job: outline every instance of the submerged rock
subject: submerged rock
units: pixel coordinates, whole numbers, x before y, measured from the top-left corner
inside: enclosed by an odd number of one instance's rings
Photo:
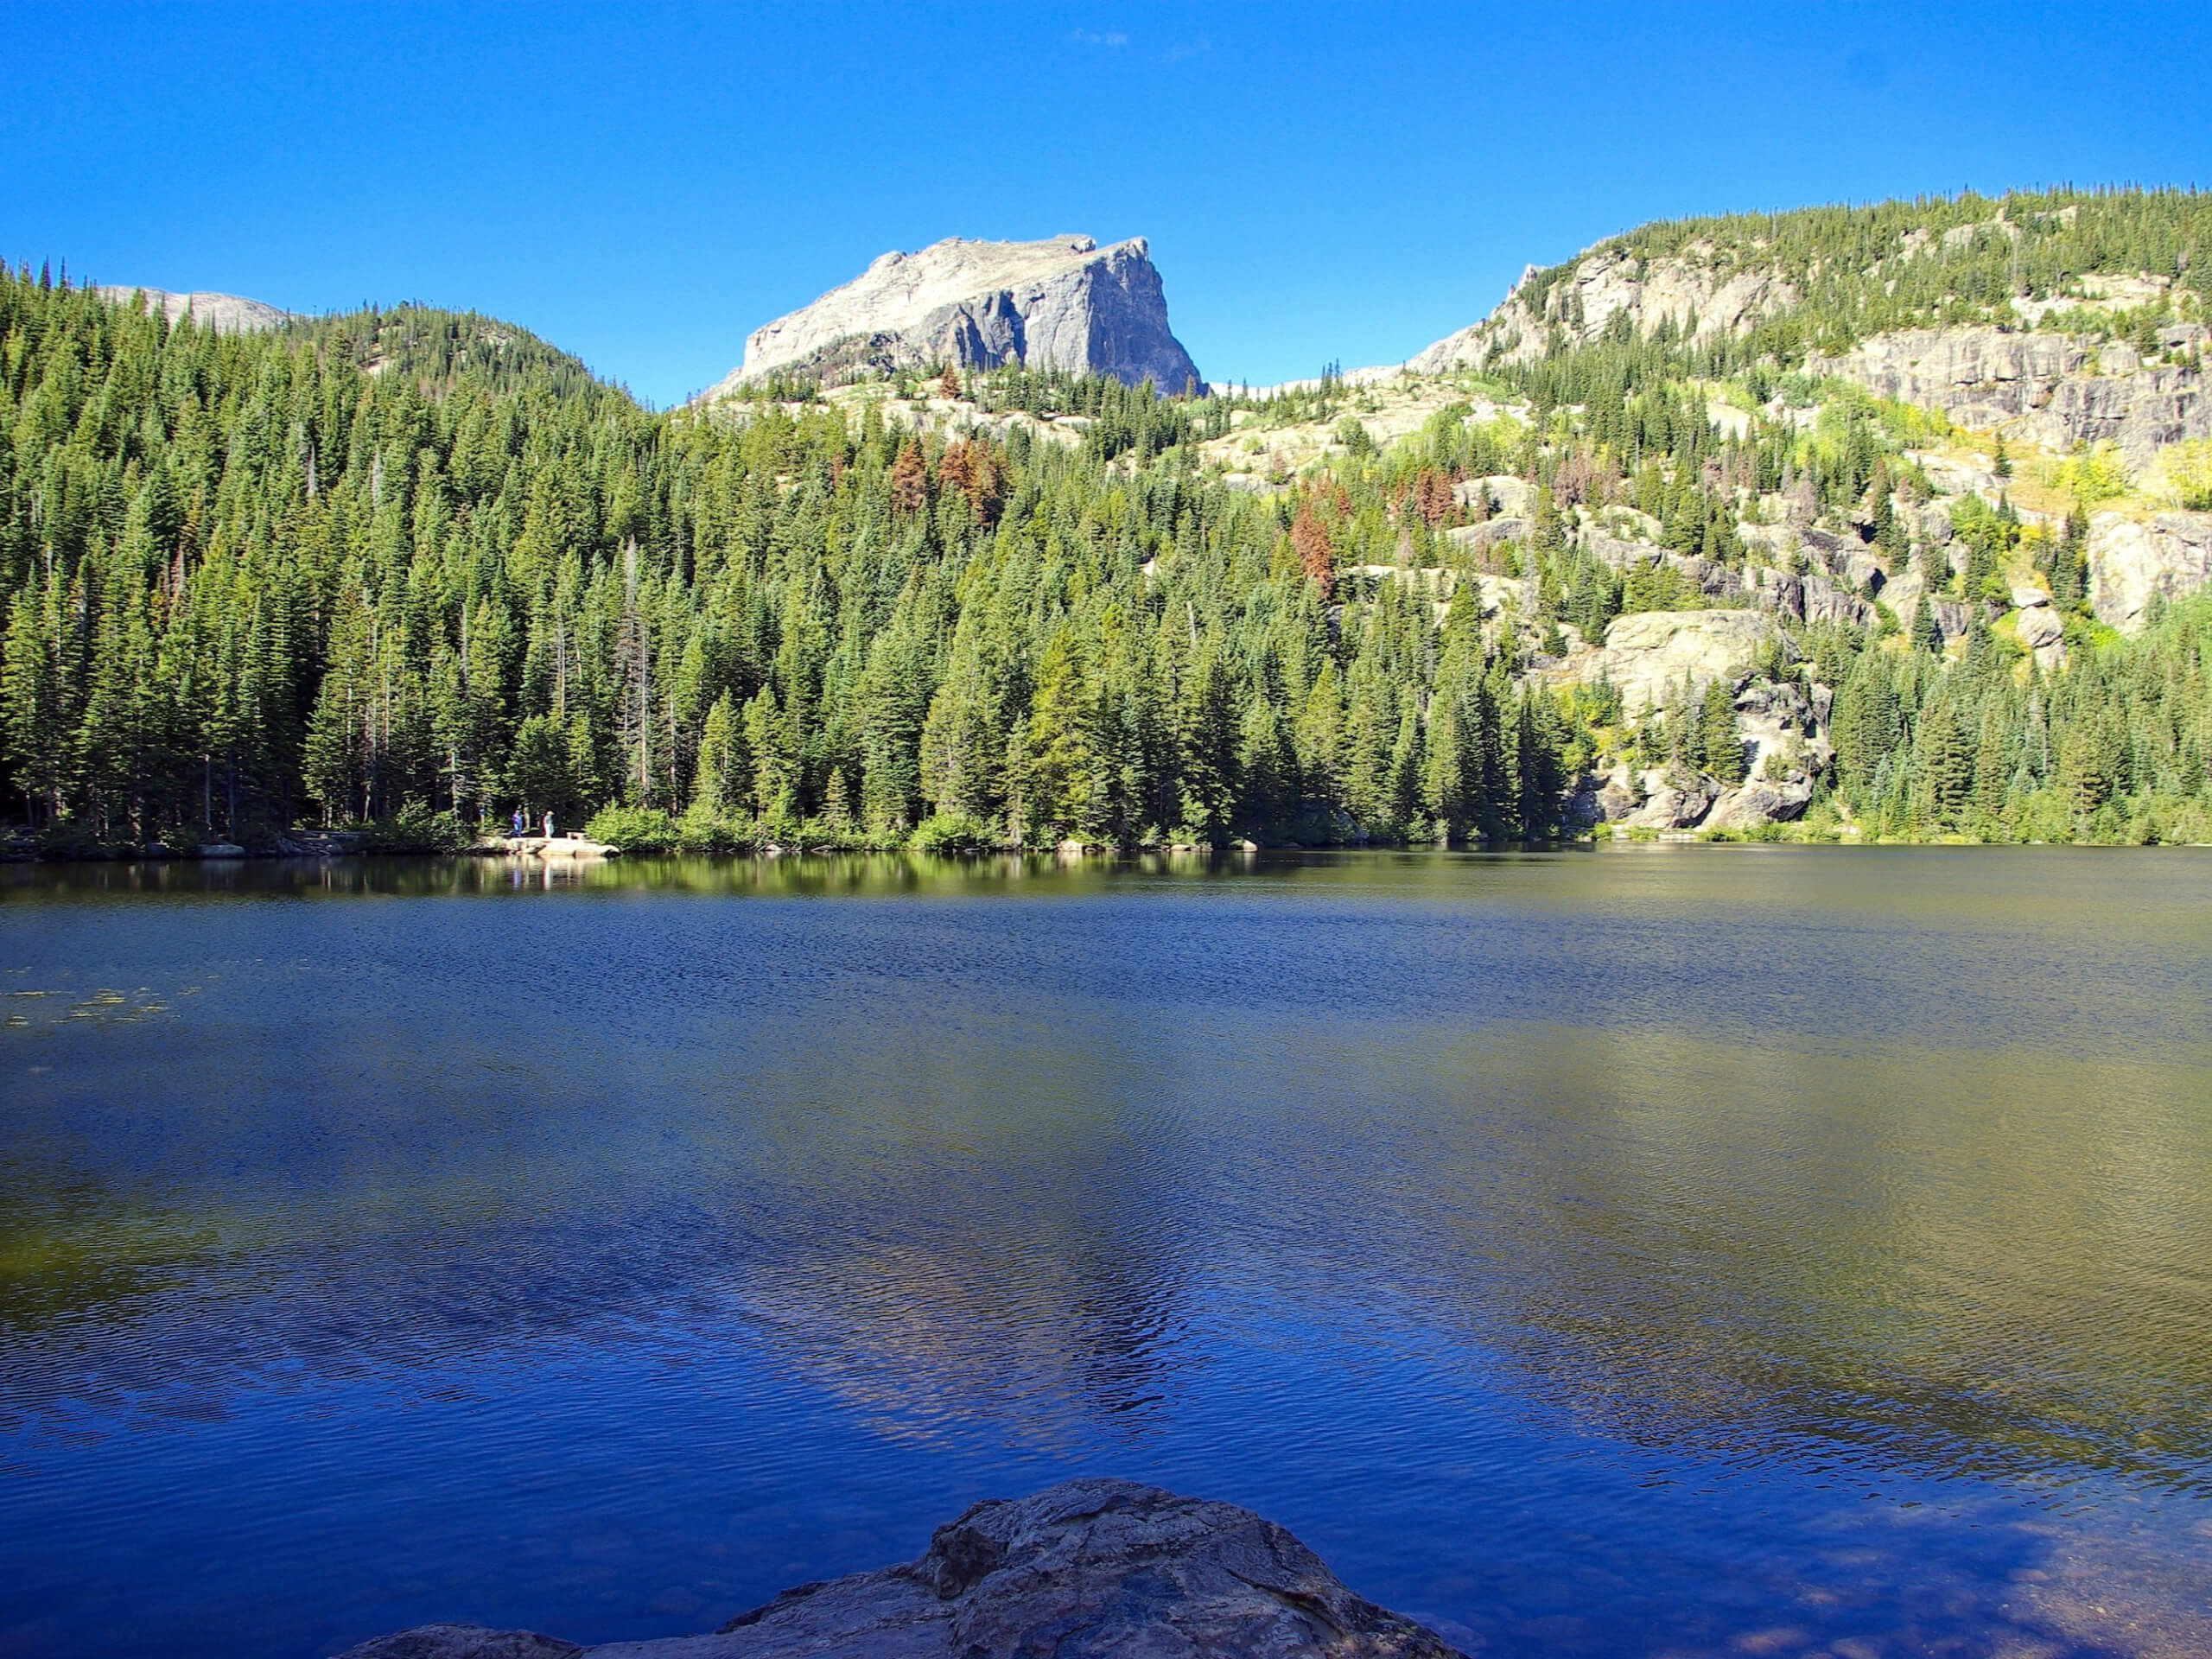
[[[708,1635],[583,1648],[535,1633],[439,1624],[378,1638],[350,1649],[341,1659],[968,1659],[1151,1654],[1194,1659],[1331,1657],[1339,1659],[1465,1659],[1438,1635],[1353,1594],[1291,1533],[1249,1511],[1120,1479],[1071,1480],[1019,1501],[983,1501],[937,1530],[925,1554],[911,1562],[791,1589]]]

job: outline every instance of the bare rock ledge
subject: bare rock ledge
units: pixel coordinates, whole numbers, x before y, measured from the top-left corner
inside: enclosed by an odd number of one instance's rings
[[[377,1638],[349,1649],[340,1659],[1082,1659],[1112,1654],[1198,1659],[1331,1656],[1332,1659],[1465,1659],[1436,1634],[1353,1594],[1291,1533],[1249,1511],[1119,1479],[1070,1480],[1020,1501],[986,1500],[937,1530],[925,1554],[914,1561],[791,1589],[708,1635],[585,1647],[536,1633],[437,1624]]]

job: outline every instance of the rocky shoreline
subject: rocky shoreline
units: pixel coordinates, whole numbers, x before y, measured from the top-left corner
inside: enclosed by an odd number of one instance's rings
[[[1354,1594],[1290,1532],[1249,1510],[1123,1480],[1090,1478],[1063,1483],[1018,1501],[985,1500],[937,1529],[925,1554],[912,1561],[792,1588],[707,1634],[588,1647],[532,1631],[435,1624],[376,1638],[349,1649],[340,1659],[1075,1659],[1113,1654],[1176,1656],[1179,1658],[1466,1659],[1436,1632]]]
[[[29,831],[0,829],[0,862],[150,862],[340,858],[369,855],[593,859],[620,856],[622,848],[578,836],[491,837],[456,849],[381,845],[367,832],[291,830],[251,847],[226,840],[183,843],[72,842],[55,846]]]

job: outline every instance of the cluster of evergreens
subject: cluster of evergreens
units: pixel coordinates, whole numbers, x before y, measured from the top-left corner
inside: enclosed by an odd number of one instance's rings
[[[2046,676],[1983,623],[1949,656],[1932,626],[1802,628],[1758,665],[1767,676],[1834,688],[1835,765],[1817,779],[1816,824],[1847,813],[1878,833],[2203,837],[2212,621],[2181,607],[2136,641],[2104,637],[2083,614],[2082,525],[2025,531],[2008,507],[1961,506],[1953,557],[1914,538],[1906,513],[1930,493],[1902,448],[1928,436],[1927,416],[1808,381],[1771,353],[1724,381],[1678,341],[1621,334],[1468,384],[1526,416],[1446,408],[1414,435],[1378,448],[1337,375],[1262,406],[1022,369],[911,377],[848,409],[795,384],[718,410],[653,412],[512,326],[410,306],[222,336],[24,271],[0,272],[0,800],[56,842],[265,842],[290,824],[378,822],[404,842],[451,842],[524,812],[602,823],[630,844],[959,844],[1550,836],[1561,829],[1565,786],[1611,752],[1741,779],[1729,686],[1637,720],[1607,687],[1548,690],[1543,662],[1626,610],[1695,607],[1762,552],[1746,526],[1779,504],[1847,531],[1980,614],[2024,560],[2044,573],[2068,626],[2073,666]],[[2007,216],[2113,242],[2114,259],[2196,246],[2197,197],[2008,200]],[[1243,422],[1336,420],[1337,460],[1279,491],[1231,488],[1200,462],[1198,445]],[[1963,202],[1739,223],[1826,269],[1852,249],[1990,217],[1995,204]],[[1673,555],[1618,566],[1590,545],[1608,524]],[[1478,576],[1527,577],[1526,597],[1488,615]],[[982,424],[923,421],[926,397],[958,391]],[[1526,521],[1471,536],[1517,478]],[[1731,434],[1708,417],[1713,396],[1738,396],[1755,411]],[[1821,409],[1809,427],[1766,413],[1774,394]]]
[[[1820,671],[1836,677],[1834,791],[1853,809],[1868,834],[1915,838],[1952,832],[1991,839],[2212,840],[2207,765],[2212,759],[2212,602],[2201,600],[2174,608],[2142,636],[2081,654],[2067,673],[2023,677],[1986,628],[1976,628],[1958,661],[1945,661],[1925,651],[1853,650],[1850,639],[1830,641]]]

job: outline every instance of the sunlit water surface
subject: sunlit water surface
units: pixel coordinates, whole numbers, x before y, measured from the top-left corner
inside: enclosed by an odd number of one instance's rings
[[[477,863],[0,869],[0,1653],[315,1656],[409,1623],[458,1618],[598,1640],[702,1630],[791,1583],[910,1556],[963,1505],[1079,1472],[1116,1472],[1249,1504],[1293,1527],[1355,1586],[1490,1655],[2205,1655],[2212,1632],[2212,855],[1742,848],[1019,868],[883,861],[620,865],[556,877]]]

